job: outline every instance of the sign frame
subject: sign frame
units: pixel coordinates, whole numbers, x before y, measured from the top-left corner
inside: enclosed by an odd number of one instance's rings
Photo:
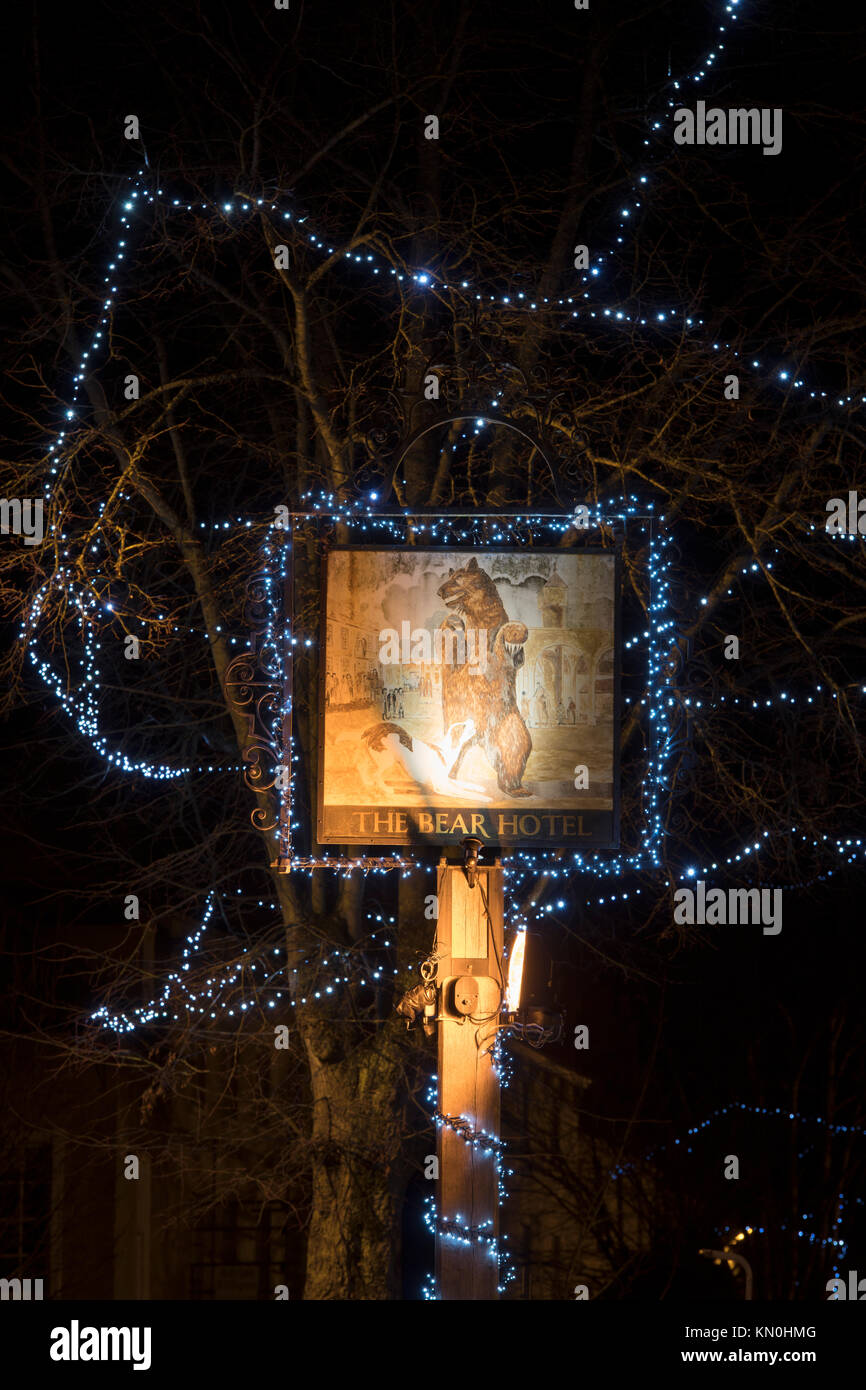
[[[515,850],[519,848],[562,849],[591,854],[617,852],[621,849],[620,805],[621,801],[622,670],[622,636],[621,632],[623,535],[617,532],[608,547],[595,543],[564,546],[525,546],[494,543],[488,546],[450,544],[413,546],[383,544],[380,540],[364,543],[324,543],[320,553],[321,560],[316,787],[316,837],[319,847],[365,845],[371,854],[380,846],[422,849],[445,844],[457,845],[466,834],[477,833],[479,810],[456,806],[429,810],[434,826],[414,835],[408,826],[388,832],[380,826],[355,833],[326,832],[324,798],[328,599],[329,556],[336,552],[404,552],[410,555],[443,554],[459,555],[482,562],[487,549],[492,556],[509,554],[557,557],[595,555],[613,559],[613,609],[612,794],[610,811],[598,812],[610,820],[610,835],[598,836],[583,829],[583,813],[523,809],[522,818],[563,820],[562,833],[523,834],[520,801],[515,799],[513,812],[497,806],[489,814],[515,816],[515,834],[482,836],[486,852]],[[455,828],[442,824],[446,817],[462,822]],[[386,815],[385,809],[367,812],[372,817]],[[576,822],[570,834],[566,830],[567,819]],[[394,815],[404,808],[393,807]],[[424,808],[410,808],[420,813]]]

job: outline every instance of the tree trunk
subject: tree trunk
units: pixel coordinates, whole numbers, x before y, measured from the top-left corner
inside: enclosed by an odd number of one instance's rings
[[[312,1210],[307,1249],[305,1300],[385,1300],[401,1298],[399,1233],[405,1178],[400,1157],[403,1136],[405,1072],[404,1059],[379,1039],[355,1049],[349,1055],[330,1060],[319,1055],[317,1031],[304,1037],[310,1064],[313,1105],[312,1136]]]

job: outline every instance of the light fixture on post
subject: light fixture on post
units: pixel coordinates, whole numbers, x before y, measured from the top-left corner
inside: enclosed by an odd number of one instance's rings
[[[405,992],[395,1007],[395,1012],[406,1019],[406,1028],[410,1030],[420,1016],[425,1035],[430,1036],[434,1035],[437,1001],[437,990],[434,980],[436,967],[435,959],[431,957],[421,964],[422,983]]]
[[[525,1005],[521,1003],[525,962],[527,932],[524,928],[518,928],[512,941],[510,950],[504,1015],[502,1026],[537,1048],[562,1037],[564,1018],[562,1012],[535,1005]]]
[[[525,929],[518,929],[512,944],[509,960],[508,975],[508,981],[506,991],[506,1010],[509,1016],[516,1016],[520,1006],[524,966],[526,941],[526,934]]]
[[[477,873],[479,865],[479,854],[482,847],[482,841],[474,836],[467,836],[460,841],[464,849],[464,869],[470,889],[475,887],[477,880]]]

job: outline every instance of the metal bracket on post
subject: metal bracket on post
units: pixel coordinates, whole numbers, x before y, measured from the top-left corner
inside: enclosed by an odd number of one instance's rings
[[[482,847],[482,842],[478,837],[467,836],[460,842],[464,848],[464,870],[470,889],[474,888],[476,884],[479,865],[479,854]]]

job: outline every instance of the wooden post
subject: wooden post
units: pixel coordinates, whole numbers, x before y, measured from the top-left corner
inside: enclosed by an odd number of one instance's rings
[[[467,1123],[470,1130],[499,1138],[500,1081],[492,1065],[492,1051],[505,985],[503,958],[503,878],[501,866],[477,868],[475,886],[471,888],[463,867],[440,862],[438,880],[437,983],[440,987],[438,1034],[439,1115]],[[467,1142],[447,1121],[438,1123],[437,1154],[439,1165],[436,1270],[438,1295],[441,1300],[492,1300],[498,1298],[498,1185],[495,1156]],[[461,1227],[471,1243],[453,1237]]]

